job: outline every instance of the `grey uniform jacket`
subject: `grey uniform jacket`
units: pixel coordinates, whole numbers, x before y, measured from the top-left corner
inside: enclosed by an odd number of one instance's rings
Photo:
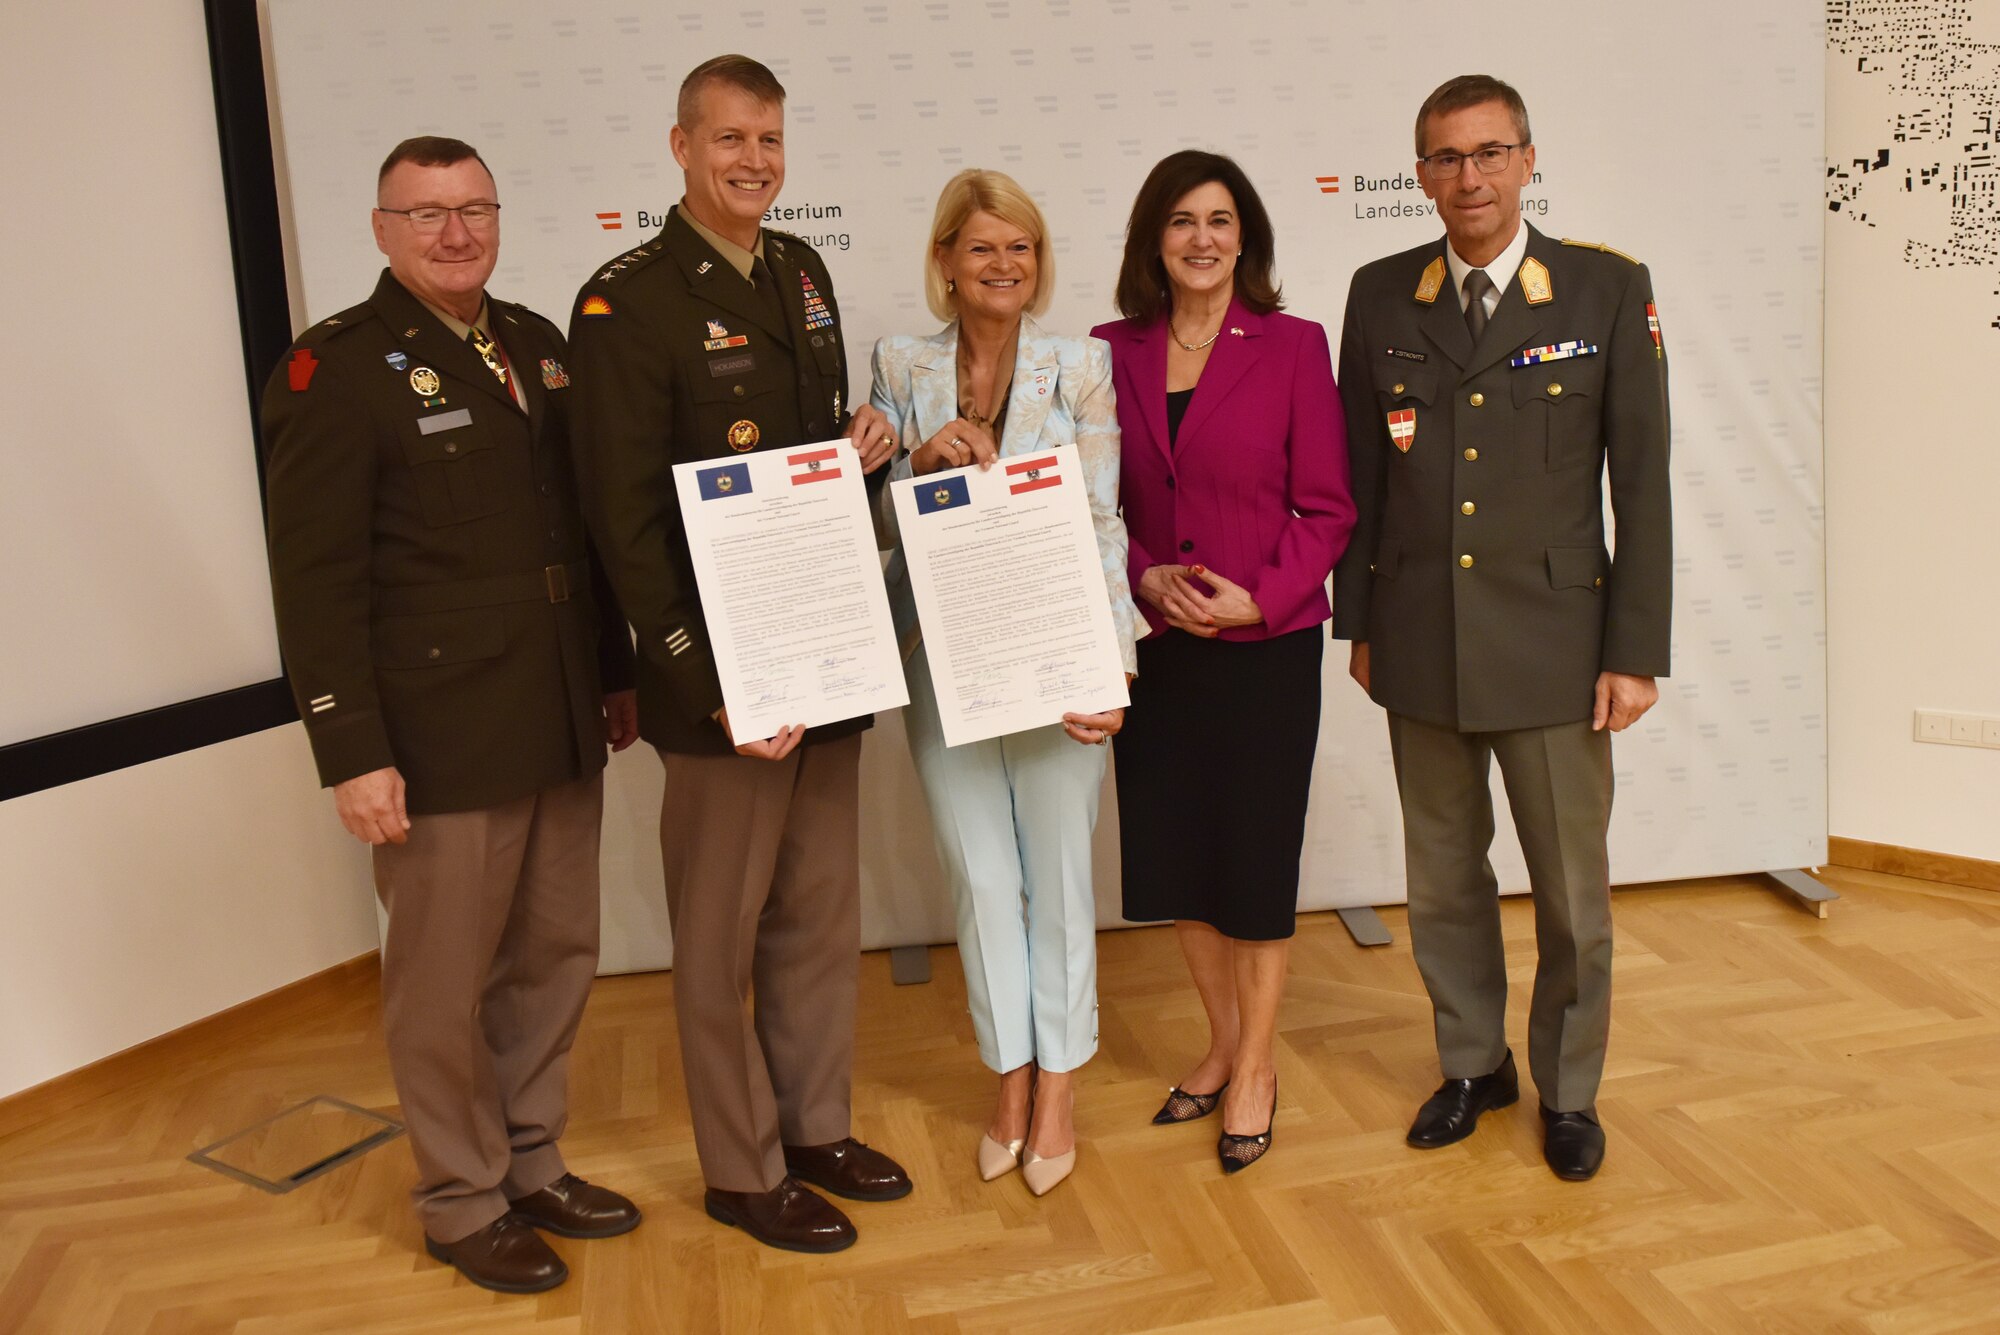
[[[1448,275],[1443,239],[1364,266],[1351,284],[1339,362],[1358,523],[1335,577],[1333,635],[1370,644],[1371,696],[1393,713],[1468,732],[1566,724],[1590,717],[1600,671],[1663,677],[1670,668],[1671,566],[1667,376],[1648,270],[1616,252],[1554,241],[1530,227],[1526,255],[1475,349]],[[1607,550],[1602,497],[1607,464],[1616,526],[1616,559]],[[1574,343],[1575,355],[1552,360],[1534,351]]]

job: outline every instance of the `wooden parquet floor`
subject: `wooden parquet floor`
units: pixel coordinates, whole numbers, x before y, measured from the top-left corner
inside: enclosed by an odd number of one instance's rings
[[[1082,1158],[1073,1180],[1037,1202],[1016,1176],[982,1185],[971,1154],[993,1087],[976,1059],[954,950],[936,949],[931,986],[893,988],[884,954],[866,958],[856,1088],[857,1134],[903,1158],[919,1186],[903,1203],[851,1206],[863,1240],[831,1259],[769,1251],[704,1217],[664,975],[604,980],[595,993],[576,1055],[569,1157],[575,1170],[634,1194],[649,1212],[642,1229],[616,1241],[555,1243],[574,1268],[567,1286],[534,1299],[492,1296],[425,1258],[405,1194],[415,1174],[403,1140],[283,1197],[270,1197],[185,1162],[188,1151],[317,1092],[393,1113],[395,1101],[377,1031],[372,971],[366,964],[0,1107],[0,1332],[239,1332],[1192,1332],[1795,1332],[1802,1335],[2000,1331],[2000,895],[1836,870],[1843,899],[1822,922],[1754,881],[1699,881],[1619,894],[1615,1032],[1601,1103],[1610,1157],[1595,1183],[1561,1184],[1543,1168],[1533,1098],[1486,1120],[1468,1143],[1424,1154],[1402,1144],[1407,1119],[1437,1081],[1428,1012],[1399,911],[1384,912],[1397,944],[1358,950],[1330,913],[1303,920],[1281,1027],[1282,1100],[1271,1158],[1229,1180],[1215,1166],[1213,1124],[1160,1130],[1147,1118],[1203,1044],[1198,1004],[1164,928],[1101,937],[1101,1048],[1078,1092]],[[1504,912],[1514,976],[1517,1051],[1533,954],[1530,906],[1510,900]]]

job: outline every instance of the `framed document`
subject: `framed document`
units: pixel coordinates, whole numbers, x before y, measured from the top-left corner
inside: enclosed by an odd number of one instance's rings
[[[846,439],[674,466],[676,488],[733,739],[739,743],[770,737],[787,724],[821,725],[907,704],[907,692],[887,601],[858,452]]]
[[[947,470],[890,484],[946,745],[957,745],[1055,723],[1067,712],[1095,713],[1130,703],[1106,584],[1075,446],[1064,445],[975,467]]]

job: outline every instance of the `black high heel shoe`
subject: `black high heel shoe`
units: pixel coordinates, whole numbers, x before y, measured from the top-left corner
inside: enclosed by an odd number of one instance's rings
[[[1275,1075],[1271,1113],[1265,1133],[1246,1136],[1235,1135],[1225,1132],[1219,1135],[1217,1146],[1218,1157],[1225,1175],[1237,1173],[1260,1159],[1272,1146],[1277,1102],[1277,1082]]]
[[[1153,1125],[1169,1125],[1197,1120],[1214,1112],[1228,1086],[1227,1080],[1222,1087],[1209,1094],[1191,1094],[1177,1085],[1171,1089],[1165,1102],[1152,1119]]]

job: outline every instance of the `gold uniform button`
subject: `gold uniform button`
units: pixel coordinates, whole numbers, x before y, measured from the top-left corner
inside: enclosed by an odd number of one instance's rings
[[[448,454],[456,454],[458,447],[456,443],[447,443],[445,446],[445,452]]]
[[[1552,382],[1548,387],[1548,394],[1552,397],[1558,397],[1563,393],[1563,388],[1560,383]]]
[[[1593,587],[1601,587],[1604,581],[1602,577],[1596,577],[1593,582]]]
[[[1392,386],[1392,394],[1397,395],[1402,395],[1405,391],[1405,385],[1399,382]]]
[[[1459,557],[1459,563],[1462,568],[1471,568],[1474,564],[1474,557],[1468,553]]]
[[[1468,461],[1475,461],[1479,458],[1477,449],[1468,447],[1463,451],[1463,457]]]
[[[1462,514],[1469,516],[1476,513],[1476,504],[1470,501],[1467,501],[1461,504],[1461,510]]]
[[[1469,404],[1476,408],[1482,406],[1485,400],[1483,393],[1475,392],[1470,395]]]
[[[431,647],[428,652],[428,657],[434,660],[441,657],[441,649],[437,647]]]

